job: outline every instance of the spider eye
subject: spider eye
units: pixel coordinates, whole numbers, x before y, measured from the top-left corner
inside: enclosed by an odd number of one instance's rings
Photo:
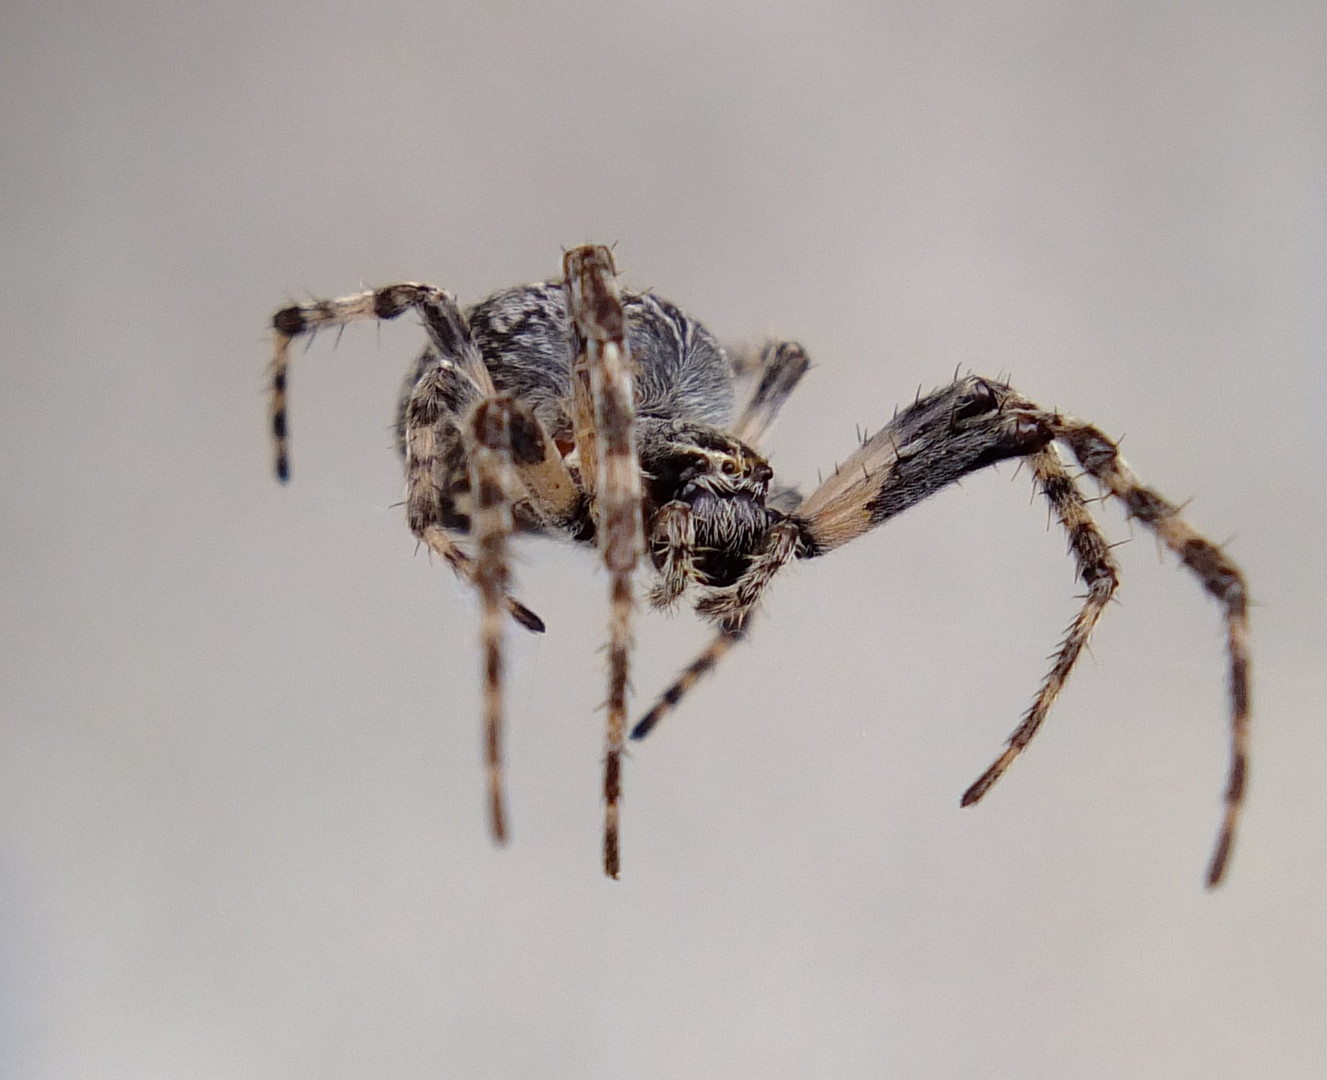
[[[736,471],[736,466],[731,459],[725,459],[722,464],[721,469],[724,475],[734,475]]]

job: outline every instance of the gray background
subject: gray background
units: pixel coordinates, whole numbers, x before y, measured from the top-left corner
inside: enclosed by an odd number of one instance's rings
[[[0,1070],[13,1077],[1321,1077],[1327,1067],[1327,747],[1323,556],[1327,391],[1327,18],[1320,3],[576,4],[90,4],[8,4],[0,17],[2,634],[0,690]],[[1124,435],[1129,460],[1240,561],[1254,589],[1255,733],[1250,806],[1226,888],[1201,889],[1227,763],[1221,624],[1214,604],[1112,506],[1101,511],[1124,567],[1124,588],[1039,741],[978,809],[959,811],[957,796],[993,757],[1029,699],[1079,590],[1061,539],[1010,466],[972,479],[833,557],[782,575],[752,644],[628,761],[622,882],[598,872],[605,581],[588,553],[537,543],[520,551],[520,593],[550,624],[545,638],[514,637],[509,741],[514,842],[494,850],[483,823],[475,604],[403,529],[389,426],[398,379],[423,338],[410,321],[320,337],[292,373],[293,484],[281,491],[269,475],[264,378],[270,310],[286,301],[414,277],[466,297],[557,273],[562,245],[614,241],[626,283],[660,290],[732,340],[795,335],[818,361],[771,442],[779,473],[806,486],[913,393],[970,367]],[[642,618],[634,683],[643,704],[704,639],[694,618]]]

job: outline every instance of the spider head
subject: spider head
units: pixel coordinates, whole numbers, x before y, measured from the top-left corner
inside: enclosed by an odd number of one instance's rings
[[[696,447],[679,476],[681,486],[676,497],[689,501],[702,493],[726,499],[750,500],[763,505],[773,471],[764,458],[749,447],[726,435],[719,435],[709,445]]]
[[[733,583],[745,571],[753,554],[760,550],[770,526],[783,516],[765,505],[773,470],[762,456],[733,436],[707,425],[673,422],[642,423],[640,455],[648,495],[647,506],[654,511],[671,504],[682,504],[689,510],[694,539],[692,555],[696,571],[705,583],[719,588]],[[662,559],[662,549],[655,551],[656,563]]]
[[[641,464],[652,501],[659,506],[678,500],[689,503],[703,496],[751,501],[763,506],[773,472],[766,460],[754,450],[729,434],[703,424],[670,422],[666,423],[642,424],[640,448]]]

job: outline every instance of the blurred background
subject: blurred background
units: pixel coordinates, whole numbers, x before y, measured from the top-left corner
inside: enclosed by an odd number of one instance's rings
[[[983,3],[101,4],[9,3],[0,14],[0,364],[0,654],[0,1073],[27,1078],[679,1077],[1321,1077],[1327,1058],[1327,662],[1327,511],[1327,12],[1320,3]],[[532,542],[519,550],[519,595],[548,621],[546,636],[513,635],[508,740],[512,844],[493,848],[483,814],[476,604],[404,529],[391,427],[397,385],[424,338],[411,319],[324,336],[295,357],[291,396],[293,482],[283,491],[270,476],[264,372],[277,305],[412,278],[445,286],[469,303],[498,287],[557,275],[564,245],[614,242],[624,284],[670,297],[731,342],[796,337],[817,361],[769,443],[779,475],[807,488],[902,402],[970,368],[1122,436],[1129,461],[1244,567],[1253,593],[1254,739],[1248,810],[1225,887],[1202,889],[1228,764],[1225,659],[1217,605],[1114,506],[1100,508],[1123,568],[1123,588],[1041,736],[980,807],[959,811],[958,796],[994,757],[1030,699],[1080,590],[1062,538],[1012,466],[979,474],[834,556],[783,574],[752,639],[627,761],[621,882],[599,872],[606,579],[589,552]],[[692,616],[641,616],[634,680],[638,713],[706,638]]]

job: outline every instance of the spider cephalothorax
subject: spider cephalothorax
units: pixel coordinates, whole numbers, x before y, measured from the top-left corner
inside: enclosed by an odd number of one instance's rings
[[[609,249],[589,245],[566,253],[560,280],[502,290],[463,312],[445,291],[414,282],[283,309],[274,316],[273,421],[278,477],[288,478],[286,392],[289,345],[294,337],[352,321],[418,312],[429,339],[404,388],[398,413],[398,447],[405,461],[407,522],[414,535],[476,587],[482,602],[486,734],[492,830],[500,841],[507,834],[501,782],[501,742],[504,612],[530,630],[543,631],[543,621],[511,596],[506,542],[513,532],[537,533],[597,547],[610,575],[604,865],[611,877],[619,873],[618,815],[635,573],[644,555],[654,572],[651,602],[664,608],[687,598],[718,630],[712,642],[663,694],[630,733],[640,739],[741,639],[766,587],[784,565],[829,553],[972,472],[1005,459],[1024,459],[1065,532],[1087,593],[1036,696],[1003,753],[963,796],[964,806],[979,799],[1035,735],[1116,588],[1119,576],[1110,548],[1055,447],[1066,446],[1083,470],[1171,549],[1225,609],[1232,715],[1231,760],[1222,827],[1207,876],[1213,886],[1224,873],[1243,796],[1248,742],[1247,596],[1241,573],[1223,552],[1187,525],[1176,506],[1138,480],[1107,436],[1089,424],[1037,406],[1000,381],[969,375],[916,400],[857,448],[807,499],[778,484],[757,446],[809,365],[799,345],[776,341],[753,355],[726,352],[701,324],[653,293],[619,293]],[[736,386],[752,384],[740,411],[734,409]]]

